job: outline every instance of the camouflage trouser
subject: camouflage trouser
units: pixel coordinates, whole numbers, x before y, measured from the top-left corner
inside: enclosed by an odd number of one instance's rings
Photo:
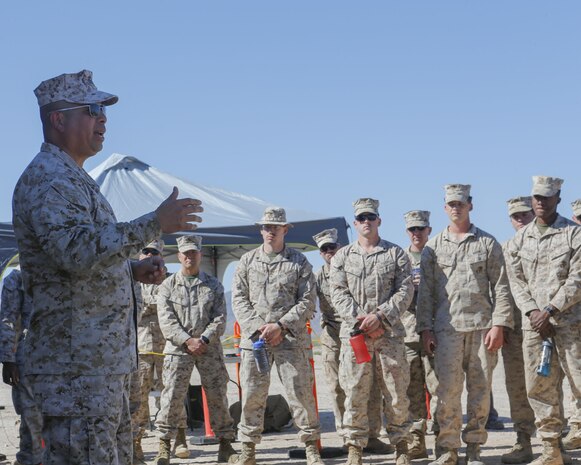
[[[502,355],[505,374],[506,387],[509,399],[511,418],[514,424],[514,431],[521,432],[531,435],[535,433],[535,417],[527,396],[524,361],[523,356],[523,336],[522,331],[510,331],[509,336],[509,342],[502,347]]]
[[[12,388],[12,399],[15,410],[21,417],[19,432],[20,439],[19,444],[19,450],[16,454],[16,458],[18,462],[24,465],[36,465],[42,462],[43,453],[42,444],[42,415],[35,401],[29,381],[28,377],[22,376],[19,383]]]
[[[154,386],[154,371],[158,372],[161,381],[161,376],[164,357],[158,355],[148,354],[139,354],[138,361],[138,370],[136,373],[136,381],[131,383],[139,386],[139,391],[134,394],[134,388],[131,389],[131,400],[135,394],[139,396],[138,402],[139,406],[137,410],[132,412],[132,424],[135,435],[141,437],[150,424],[149,396],[151,391]],[[183,415],[185,418],[185,411]]]
[[[279,349],[275,347],[268,349],[269,361],[272,368],[276,362],[276,368],[280,379],[285,389],[286,396],[295,424],[299,430],[298,437],[301,442],[318,440],[320,436],[320,426],[313,393],[313,381],[312,368],[308,360],[308,352],[304,349]],[[259,373],[256,367],[252,351],[246,349],[241,351],[241,368],[240,373],[242,393],[242,407],[241,420],[239,426],[238,439],[242,442],[260,443],[264,424],[264,416],[270,382],[270,373],[266,374]]]
[[[187,355],[165,355],[163,367],[163,380],[164,388],[161,395],[161,408],[156,423],[160,439],[175,439],[178,429],[187,427],[184,411],[184,402],[186,398],[192,372],[195,366],[199,372],[203,389],[204,389],[210,414],[210,424],[217,438],[235,439],[234,424],[228,409],[227,386],[229,378],[224,362],[222,348],[217,344],[208,346],[206,354],[197,356]]]
[[[564,425],[562,410],[562,397],[561,388],[563,373],[567,376],[577,406],[570,419],[570,423],[581,423],[579,416],[579,405],[581,401],[581,324],[555,326],[555,335],[553,339],[555,347],[552,356],[550,373],[547,378],[536,374],[536,370],[540,363],[542,346],[542,340],[538,334],[533,331],[524,331],[524,340],[523,347],[526,375],[526,383],[529,402],[535,414],[537,431],[541,438],[556,438],[560,436]]]
[[[358,364],[349,341],[344,341],[341,348],[341,363],[339,368],[340,384],[346,394],[345,409],[343,420],[343,436],[345,444],[366,447],[369,436],[369,422],[368,411],[370,406],[369,399],[372,391],[382,392],[385,400],[383,404],[388,423],[387,429],[391,443],[396,444],[402,440],[412,440],[409,431],[411,425],[408,419],[409,400],[406,393],[409,383],[409,369],[405,355],[405,349],[403,338],[389,337],[383,337],[373,341],[366,339],[367,346],[372,358],[371,362]],[[381,411],[381,402],[376,409]]]
[[[128,393],[129,389],[129,375],[87,376],[43,375],[28,375],[38,408],[42,410],[43,424],[43,438],[45,442],[43,465],[130,465],[132,461],[132,440]]]
[[[426,355],[423,349],[421,342],[410,342],[406,344],[406,356],[410,369],[410,382],[407,393],[410,403],[409,411],[411,420],[413,421],[412,430],[423,433],[426,431],[426,421],[428,416],[425,391],[426,387],[431,396],[430,405],[431,417],[434,421],[433,431],[437,432],[439,429],[436,419],[437,403],[437,397],[436,393],[438,382],[434,367],[435,363],[433,358]]]
[[[462,407],[461,400],[465,375],[468,394],[467,399],[467,424],[462,433],[462,440],[466,443],[473,443],[484,444],[487,439],[487,433],[485,427],[489,412],[492,375],[497,359],[497,355],[488,351],[484,344],[484,336],[488,330],[479,330],[467,332],[449,331],[436,332],[437,346],[435,353],[435,367],[439,383],[437,391],[438,400],[437,411],[437,418],[440,430],[437,441],[441,447],[457,449],[461,446],[460,435],[462,424]]]
[[[342,432],[342,421],[344,413],[345,394],[339,383],[339,372],[341,341],[339,337],[339,331],[326,326],[322,331],[321,336],[321,348],[324,371],[327,385],[330,391],[332,400],[336,427],[336,430],[341,436]],[[382,424],[382,409],[377,407],[381,402],[381,392],[378,388],[370,392],[368,415],[369,417],[369,438],[378,438],[379,436]]]

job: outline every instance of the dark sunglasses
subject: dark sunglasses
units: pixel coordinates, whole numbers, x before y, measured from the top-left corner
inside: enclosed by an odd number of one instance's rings
[[[337,244],[324,244],[324,245],[320,247],[320,251],[324,253],[331,251],[333,251],[337,249]]]
[[[411,227],[407,229],[409,230],[407,231],[413,232],[420,231],[420,232],[425,230],[427,228],[425,227]]]
[[[160,255],[160,252],[155,249],[147,248],[145,249],[143,249],[142,252],[143,255],[152,255],[157,256],[155,255]]]
[[[87,108],[90,116],[95,118],[106,114],[106,106],[101,104],[93,103],[94,104],[89,104],[55,110],[54,112],[61,112],[73,110],[81,108]]]
[[[356,220],[357,221],[361,223],[365,222],[367,220],[371,222],[376,221],[378,217],[379,216],[373,213],[366,213],[364,214],[357,215],[355,218]]]

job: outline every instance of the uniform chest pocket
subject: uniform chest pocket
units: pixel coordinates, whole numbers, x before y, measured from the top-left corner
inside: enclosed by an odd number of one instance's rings
[[[174,292],[169,296],[168,300],[174,307],[178,307],[187,308],[189,305],[189,297],[180,292],[181,293]]]
[[[560,247],[551,253],[551,267],[555,272],[559,279],[565,279],[567,276],[569,271],[570,255],[570,251],[569,247]]]
[[[479,252],[467,258],[467,260],[469,265],[474,274],[483,274],[486,272],[486,268],[487,256],[486,252]]]
[[[262,288],[268,280],[268,273],[264,270],[256,268],[251,268],[248,272],[248,279],[252,287],[257,287],[257,286]]]
[[[207,287],[200,287],[198,291],[198,301],[201,303],[211,302],[214,300],[215,294],[213,290],[211,288]]]
[[[436,271],[444,274],[448,278],[449,278],[455,265],[455,258],[448,256],[442,256],[437,258]]]
[[[376,269],[377,277],[378,281],[382,284],[384,288],[392,288],[395,278],[395,264],[391,263],[386,263],[384,264],[380,264]]]
[[[276,271],[276,282],[279,288],[283,288],[289,290],[293,290],[297,286],[298,278],[298,274],[297,270],[291,267],[282,267]]]

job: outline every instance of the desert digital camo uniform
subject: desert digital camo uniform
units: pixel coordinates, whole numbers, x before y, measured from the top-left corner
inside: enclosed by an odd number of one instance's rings
[[[566,374],[577,405],[570,420],[571,425],[581,423],[579,416],[581,399],[581,227],[559,215],[556,220],[541,237],[536,219],[520,230],[509,243],[507,251],[508,268],[513,296],[517,306],[522,312],[524,339],[523,347],[528,398],[535,413],[537,430],[542,439],[559,438],[564,425],[560,412],[559,391],[561,372],[559,365]],[[540,359],[542,341],[538,333],[532,330],[527,314],[536,309],[542,310],[550,303],[559,310],[550,320],[555,329],[554,346],[550,375],[545,377],[536,374]]]
[[[178,428],[187,428],[184,412],[184,404],[193,368],[197,367],[205,393],[210,413],[210,424],[217,437],[233,440],[235,436],[233,421],[228,411],[227,385],[229,378],[224,361],[220,337],[224,333],[227,315],[223,286],[217,279],[201,271],[197,277],[185,277],[180,270],[168,278],[159,286],[157,296],[157,309],[161,331],[166,340],[164,351],[163,376],[164,387],[161,397],[161,407],[156,424],[161,439],[175,439]],[[185,352],[184,345],[189,338],[199,338],[204,335],[210,342],[205,353],[201,355],[192,355]]]
[[[502,346],[502,356],[505,374],[505,380],[507,392],[509,399],[510,412],[514,427],[515,432],[521,432],[529,435],[533,435],[535,431],[535,417],[527,396],[525,376],[525,368],[523,354],[523,342],[522,319],[521,311],[517,307],[511,293],[510,298],[511,306],[513,310],[514,328],[509,333],[509,341]],[[505,259],[508,264],[510,258],[506,255],[511,239],[502,245],[503,252],[505,253]]]
[[[377,372],[379,385],[383,394],[388,425],[387,429],[391,443],[396,444],[403,440],[410,441],[408,414],[409,401],[406,392],[409,382],[409,367],[406,359],[404,342],[405,330],[401,321],[401,315],[411,303],[413,292],[410,263],[404,251],[396,245],[381,239],[372,252],[368,253],[356,242],[340,249],[332,259],[330,276],[332,303],[343,319],[340,334],[342,340],[340,372],[340,383],[346,394],[343,434],[345,444],[360,447],[366,447],[369,433],[368,402],[371,390],[378,388],[373,382],[373,371]],[[354,353],[348,340],[359,316],[363,316],[370,313],[378,313],[386,333],[376,339],[366,338],[366,344],[372,359],[370,363],[356,364]]]
[[[316,274],[317,293],[319,300],[319,307],[321,311],[321,337],[320,337],[322,357],[326,382],[332,397],[334,415],[335,419],[336,431],[341,434],[345,400],[345,393],[339,383],[339,371],[341,346],[340,331],[342,320],[341,316],[334,309],[332,305],[329,278],[330,267],[326,262]],[[369,438],[378,438],[382,424],[381,393],[380,389],[372,389],[369,400]]]
[[[287,246],[272,258],[260,247],[242,256],[235,273],[232,292],[233,310],[241,329],[241,362],[242,410],[238,436],[240,441],[260,443],[264,420],[264,415],[270,382],[270,374],[260,374],[255,365],[250,337],[262,325],[280,321],[286,329],[281,343],[274,347],[267,347],[271,368],[275,362],[279,376],[285,388],[286,396],[295,423],[299,430],[299,440],[303,442],[318,440],[320,436],[320,427],[312,389],[313,385],[312,369],[308,360],[308,351],[311,346],[306,324],[314,314],[316,293],[315,280],[310,263],[303,254]]]
[[[149,395],[154,385],[154,371],[161,378],[164,357],[161,355],[164,349],[165,341],[159,325],[157,310],[157,299],[158,285],[152,284],[140,284],[140,290],[143,303],[137,326],[138,348],[139,353],[138,360],[138,369],[136,373],[139,386],[139,409],[132,415],[133,419],[134,432],[137,437],[141,437],[148,426],[150,421]]]
[[[468,421],[461,438],[467,443],[485,444],[487,437],[485,426],[489,411],[492,373],[497,361],[497,355],[488,351],[484,344],[485,333],[493,326],[513,327],[512,309],[509,300],[509,289],[501,245],[489,234],[472,225],[464,238],[457,243],[447,229],[428,241],[421,254],[421,279],[418,296],[417,331],[433,330],[436,337],[435,366],[439,384],[437,391],[438,398],[437,417],[440,429],[438,444],[445,449],[459,449],[462,412],[461,399],[465,372],[468,391]]]
[[[32,301],[23,291],[21,272],[14,269],[4,280],[2,290],[0,316],[0,362],[14,362],[21,374],[24,358],[23,343],[29,324],[32,311]],[[21,417],[19,429],[19,450],[16,454],[17,461],[24,465],[35,465],[41,463],[43,454],[41,441],[42,425],[42,416],[34,401],[34,397],[26,377],[21,376],[18,384],[12,387],[12,399],[15,410]]]
[[[412,302],[401,318],[406,332],[405,340],[406,356],[410,369],[410,381],[407,393],[410,403],[410,415],[413,422],[412,429],[418,432],[425,433],[427,424],[428,413],[426,408],[425,385],[431,396],[430,403],[431,417],[434,421],[434,432],[439,430],[436,418],[437,404],[437,391],[438,381],[435,371],[433,357],[429,357],[424,351],[420,337],[416,332],[417,321],[416,317],[417,297],[417,290],[415,290]],[[412,270],[420,271],[420,259],[419,254],[412,254],[411,247],[407,247],[406,252],[410,261]]]
[[[44,143],[40,152],[24,171],[16,186],[13,199],[13,223],[20,253],[20,260],[26,292],[33,297],[34,306],[24,350],[27,355],[24,368],[43,414],[43,438],[54,462],[42,461],[47,465],[54,463],[86,463],[87,457],[91,463],[131,463],[131,427],[128,403],[128,376],[136,367],[135,306],[132,288],[131,266],[128,258],[137,254],[145,244],[161,235],[160,226],[153,212],[130,222],[118,223],[112,210],[95,181],[64,152],[52,144]]]

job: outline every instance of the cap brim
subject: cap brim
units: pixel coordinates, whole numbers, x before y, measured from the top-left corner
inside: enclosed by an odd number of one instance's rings
[[[294,226],[290,223],[278,222],[271,221],[263,222],[265,221],[261,221],[254,223],[259,226],[265,225],[269,225],[286,226],[292,227]]]
[[[509,211],[509,216],[510,216],[516,213],[521,213],[533,211],[531,210],[533,209],[526,206],[515,206],[517,207],[510,208]]]
[[[429,227],[429,224],[425,223],[427,222],[417,221],[412,221],[408,223],[407,222],[406,229],[408,229],[412,227]]]
[[[533,196],[537,195],[545,197],[551,197],[557,194],[559,190],[552,189],[548,187],[539,186],[535,186],[532,190],[532,194]]]
[[[87,104],[98,103],[107,106],[115,104],[118,100],[118,96],[104,92],[100,91],[96,91],[86,95],[82,99],[78,98],[70,99],[65,100],[71,103],[82,104]]]
[[[180,253],[184,253],[191,250],[198,251],[200,251],[200,249],[194,246],[183,246],[180,248],[178,248],[178,250]]]
[[[464,196],[460,195],[449,195],[451,196],[446,196],[445,201],[447,203],[451,202],[456,201],[464,203],[468,203],[468,198]]]

